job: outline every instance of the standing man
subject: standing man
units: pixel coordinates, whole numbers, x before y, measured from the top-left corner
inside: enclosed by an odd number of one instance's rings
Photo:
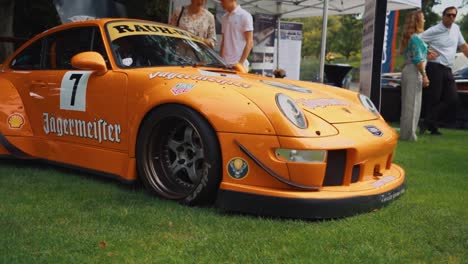
[[[452,6],[446,8],[443,12],[442,22],[436,25],[431,27],[421,34],[421,39],[429,45],[429,49],[434,51],[439,55],[434,58],[430,56],[426,68],[430,84],[423,92],[423,103],[425,110],[425,115],[424,122],[421,124],[420,131],[421,135],[428,129],[432,135],[441,135],[438,129],[439,122],[445,115],[451,105],[457,105],[458,99],[456,85],[450,68],[453,64],[458,47],[468,58],[468,46],[463,37],[458,26],[454,22],[457,15],[457,11],[456,7]]]
[[[222,38],[220,52],[221,55],[228,64],[234,64],[238,63],[242,64],[247,72],[248,70],[249,62],[246,60],[253,46],[253,20],[252,15],[245,10],[241,8],[241,6],[237,4],[236,0],[221,0],[221,5],[226,12],[222,18]]]

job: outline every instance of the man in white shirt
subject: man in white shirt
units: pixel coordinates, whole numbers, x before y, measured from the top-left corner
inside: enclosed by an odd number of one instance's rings
[[[221,55],[227,63],[232,65],[238,63],[243,64],[244,68],[248,71],[248,64],[247,58],[253,46],[253,20],[252,15],[245,10],[241,8],[241,6],[237,4],[236,0],[220,0],[221,4],[226,13],[222,18],[222,36],[220,52]]]
[[[421,38],[429,45],[429,49],[439,55],[434,58],[429,57],[426,69],[430,84],[426,89],[423,89],[423,106],[425,111],[424,122],[421,124],[420,131],[421,135],[428,129],[432,135],[441,135],[438,129],[439,121],[443,119],[450,107],[458,103],[458,98],[456,86],[450,67],[453,65],[456,52],[458,47],[468,58],[468,46],[463,37],[458,26],[454,22],[457,15],[457,10],[454,6],[446,8],[443,12],[442,22],[436,25],[431,27],[421,34]]]

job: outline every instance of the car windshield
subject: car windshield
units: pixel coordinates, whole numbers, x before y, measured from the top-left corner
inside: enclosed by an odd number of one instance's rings
[[[111,46],[114,58],[118,66],[122,68],[133,68],[163,66],[192,66],[225,67],[227,66],[217,53],[191,34],[182,30],[165,25],[146,23],[139,23],[131,21],[120,21],[107,24],[107,27],[111,42]]]

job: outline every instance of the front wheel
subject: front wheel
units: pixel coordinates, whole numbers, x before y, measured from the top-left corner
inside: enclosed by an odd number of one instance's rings
[[[208,122],[195,111],[187,107],[179,105],[166,105],[153,110],[145,119],[139,130],[136,153],[138,173],[145,186],[158,196],[190,205],[198,205],[211,203],[215,200],[221,179],[221,155],[217,135]]]

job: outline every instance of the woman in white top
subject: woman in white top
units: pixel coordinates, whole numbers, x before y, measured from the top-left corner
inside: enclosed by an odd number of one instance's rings
[[[214,16],[205,8],[206,0],[191,0],[190,4],[186,6],[183,6],[175,11],[171,17],[170,22],[171,25],[176,26],[188,31],[197,36],[203,39],[206,44],[211,47],[214,47],[216,42],[215,23]]]

